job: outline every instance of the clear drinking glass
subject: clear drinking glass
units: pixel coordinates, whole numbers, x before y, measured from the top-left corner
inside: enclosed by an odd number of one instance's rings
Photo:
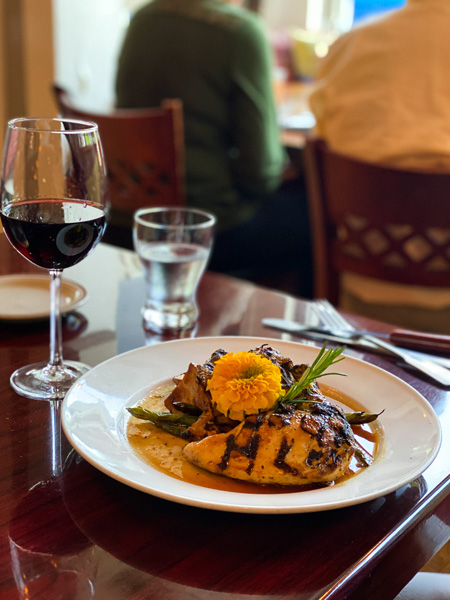
[[[12,374],[10,382],[17,393],[30,398],[42,400],[56,400],[64,397],[67,390],[89,367],[77,362],[63,362],[60,299],[61,276],[63,269],[75,265],[88,255],[102,237],[105,227],[106,174],[97,124],[67,119],[36,119],[20,118],[8,122],[5,143],[0,187],[1,199],[1,220],[7,237],[16,250],[32,263],[49,271],[51,284],[50,323],[50,361],[22,367]]]
[[[197,288],[202,275],[205,270],[212,248],[216,218],[212,214],[193,208],[165,208],[158,207],[139,209],[134,215],[134,246],[140,258],[146,281],[146,299],[142,311],[144,329],[159,333],[184,331],[193,327],[198,317],[198,310],[195,297]]]

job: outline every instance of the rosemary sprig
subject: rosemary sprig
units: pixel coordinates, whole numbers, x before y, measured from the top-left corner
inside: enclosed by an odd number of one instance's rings
[[[147,410],[141,407],[135,407],[133,408],[127,408],[131,415],[137,418],[149,421],[160,428],[172,434],[180,437],[184,431],[194,423],[199,418],[196,416],[183,414],[165,413],[159,413]]]
[[[340,372],[324,373],[329,367],[343,360],[346,357],[340,356],[345,347],[339,347],[327,350],[324,344],[312,364],[305,369],[300,379],[291,386],[284,396],[279,399],[284,403],[294,403],[303,401],[301,397],[302,392],[312,383],[317,379],[326,375],[346,375]]]

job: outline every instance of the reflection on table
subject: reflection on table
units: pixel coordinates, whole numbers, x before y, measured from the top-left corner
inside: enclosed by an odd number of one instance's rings
[[[145,598],[217,600],[272,599],[391,599],[450,537],[450,393],[383,355],[349,347],[348,353],[394,373],[424,395],[434,408],[444,431],[442,448],[433,464],[415,481],[386,496],[351,507],[315,513],[257,515],[221,512],[170,502],[132,489],[100,472],[73,451],[63,434],[60,441],[62,475],[56,475],[52,466],[55,444],[51,405],[16,396],[9,386],[9,374],[18,366],[46,358],[48,349],[48,321],[0,322],[0,420],[2,448],[1,459],[0,596],[6,600],[24,598],[84,600],[88,597],[127,600]],[[162,340],[143,333],[140,314],[144,288],[139,262],[134,253],[101,244],[89,257],[64,275],[87,288],[88,301],[64,318],[64,357],[95,365],[123,352]],[[310,304],[289,296],[221,275],[207,272],[201,283],[198,295],[201,316],[193,336],[250,336],[268,339],[298,339],[262,327],[262,317],[307,318]],[[39,272],[16,254],[0,233],[1,274]],[[390,326],[347,315],[354,326],[389,331]],[[52,582],[66,581],[65,595],[46,595]],[[27,576],[35,581],[34,594],[26,596]],[[321,343],[299,340],[313,347]]]

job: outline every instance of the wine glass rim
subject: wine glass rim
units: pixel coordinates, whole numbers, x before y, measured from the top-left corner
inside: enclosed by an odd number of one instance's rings
[[[187,223],[182,225],[186,229],[198,229],[211,227],[216,224],[216,218],[213,214],[198,208],[179,206],[165,207],[160,206],[156,207],[144,207],[137,210],[134,214],[134,218],[135,222],[145,226],[150,226],[155,229],[176,229],[180,226],[176,224],[154,222],[145,220],[142,215],[153,213],[151,214],[158,213],[175,211],[176,212],[196,214],[205,218],[204,222],[194,223]]]
[[[40,118],[24,117],[20,117],[12,119],[7,123],[9,128],[30,131],[51,133],[68,134],[93,133],[94,131],[98,131],[98,125],[91,121],[71,118],[49,117]],[[69,123],[82,126],[74,130],[66,129],[57,129],[56,126],[49,129],[44,129],[43,127],[35,126],[24,126],[25,123],[36,123],[40,121],[49,123],[52,122],[61,124],[64,123]]]

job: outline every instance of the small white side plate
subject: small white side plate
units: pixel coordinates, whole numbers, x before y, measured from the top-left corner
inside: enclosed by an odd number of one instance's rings
[[[49,317],[50,307],[50,275],[17,274],[0,277],[0,320],[17,321],[29,321],[42,320]],[[78,307],[86,301],[87,293],[84,287],[72,281],[63,278],[61,285],[61,313],[66,313]]]

